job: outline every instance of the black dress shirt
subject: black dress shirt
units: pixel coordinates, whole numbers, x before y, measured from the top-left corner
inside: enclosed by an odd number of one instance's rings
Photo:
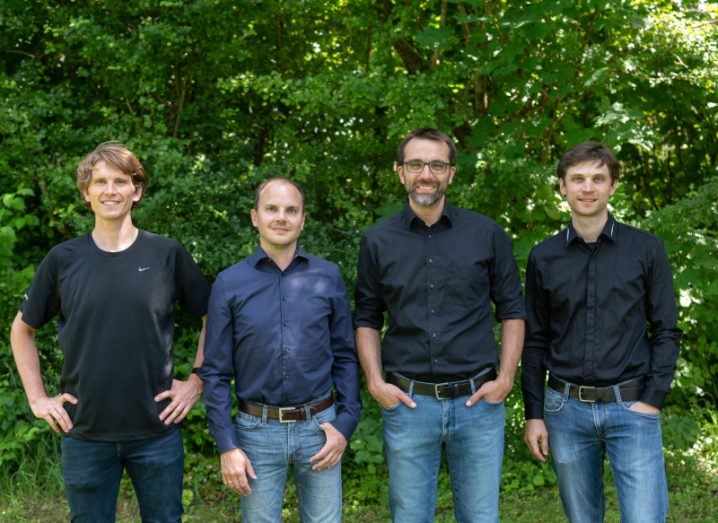
[[[292,263],[283,271],[258,247],[253,255],[220,273],[213,286],[209,301],[204,360],[201,373],[210,428],[221,452],[239,447],[232,419],[231,379],[235,378],[235,395],[242,400],[279,406],[301,405],[324,396],[335,386],[336,394],[337,418],[331,423],[348,441],[359,420],[360,407],[358,365],[354,343],[348,298],[338,267],[324,260],[308,255],[299,247]]]
[[[542,419],[546,369],[559,379],[580,385],[605,386],[645,376],[645,388],[640,400],[660,409],[669,390],[677,360],[680,331],[676,326],[676,306],[671,272],[662,241],[649,233],[617,222],[610,214],[596,245],[591,246],[578,237],[571,223],[566,229],[534,247],[530,253],[526,276],[527,331],[522,360],[522,385],[527,419]]]
[[[520,279],[509,238],[497,223],[479,214],[455,207],[447,202],[440,220],[429,228],[417,217],[407,204],[400,213],[377,224],[363,236],[360,247],[355,302],[354,326],[381,330],[384,323],[384,311],[388,312],[388,327],[382,343],[382,361],[384,370],[398,372],[408,376],[429,381],[466,377],[478,370],[497,363],[498,352],[492,329],[491,300],[495,305],[496,319],[526,318]]]

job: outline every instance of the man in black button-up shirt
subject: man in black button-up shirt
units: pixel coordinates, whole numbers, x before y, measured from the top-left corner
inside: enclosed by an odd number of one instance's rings
[[[503,447],[504,399],[511,389],[521,350],[525,314],[520,281],[509,238],[499,225],[484,216],[450,205],[443,196],[455,173],[455,146],[446,134],[429,128],[408,133],[398,150],[396,171],[410,198],[403,211],[371,228],[362,239],[359,255],[355,317],[357,348],[371,395],[382,405],[384,436],[389,472],[390,507],[394,521],[420,522],[433,520],[441,450],[445,446],[454,493],[455,514],[459,521],[498,521],[498,491]],[[499,362],[497,345],[493,337],[491,301],[495,306],[495,316],[502,324],[500,371],[496,378],[495,365]],[[384,324],[384,312],[388,312],[388,329],[381,343],[379,333]]]
[[[667,498],[659,416],[675,370],[680,332],[676,327],[676,309],[671,272],[661,239],[617,221],[607,210],[608,200],[617,187],[619,164],[611,151],[598,142],[587,142],[574,147],[558,164],[559,186],[572,212],[569,227],[531,249],[526,275],[527,333],[523,354],[522,386],[527,418],[525,438],[532,455],[545,462],[550,443],[563,504],[571,521],[602,521],[605,507],[602,482],[604,456],[607,452],[616,480],[622,521],[664,521]],[[550,375],[548,386],[544,389],[547,369]]]

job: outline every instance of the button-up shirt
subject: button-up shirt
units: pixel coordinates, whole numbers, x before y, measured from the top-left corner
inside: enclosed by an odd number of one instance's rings
[[[677,313],[671,271],[662,241],[654,235],[618,222],[610,214],[596,244],[588,244],[576,234],[572,224],[559,233],[534,247],[530,253],[526,276],[527,331],[522,360],[522,383],[527,419],[542,419],[545,377],[547,368],[557,378],[579,385],[602,386],[613,385],[638,377],[645,377],[645,387],[640,400],[660,408],[669,390],[677,360],[680,331],[676,326]]]
[[[478,370],[498,363],[498,348],[493,335],[491,302],[495,303],[495,315],[498,320],[526,317],[519,274],[512,252],[511,241],[498,224],[482,215],[453,206],[447,202],[440,219],[429,228],[406,204],[402,212],[376,225],[364,234],[360,246],[355,301],[354,326],[381,330],[384,322],[384,312],[388,312],[388,328],[382,342],[382,363],[385,370],[428,381],[466,377]]]
[[[220,273],[213,286],[209,301],[204,358],[201,372],[210,427],[221,453],[239,447],[232,420],[231,380],[235,378],[235,396],[244,401],[285,407],[301,405],[322,397],[335,388],[337,416],[332,425],[349,439],[359,420],[360,411],[358,366],[353,336],[349,302],[339,269],[336,265],[309,255],[299,247],[291,264],[283,271],[258,247],[253,255]]]

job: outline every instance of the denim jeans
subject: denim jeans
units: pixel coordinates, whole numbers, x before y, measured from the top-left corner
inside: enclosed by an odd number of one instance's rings
[[[560,493],[564,509],[570,521],[583,523],[604,522],[605,500],[603,485],[604,458],[607,454],[614,476],[622,523],[665,522],[668,505],[668,499],[659,415],[646,414],[630,411],[629,407],[634,403],[620,400],[620,392],[616,386],[618,402],[614,403],[585,403],[568,396],[568,385],[562,394],[546,387],[544,406],[544,416],[548,431],[553,464],[557,474]]]
[[[498,499],[504,443],[505,408],[503,403],[492,404],[482,400],[470,408],[465,406],[468,396],[445,400],[413,394],[410,387],[409,394],[417,405],[414,410],[401,403],[389,409],[382,409],[384,441],[389,473],[389,503],[394,523],[429,523],[434,521],[438,476],[443,448],[446,454],[453,495],[455,517],[458,522],[498,522]]]
[[[282,505],[285,485],[289,468],[291,465],[298,493],[300,517],[302,522],[332,523],[341,521],[342,500],[341,463],[319,471],[312,470],[313,463],[308,460],[326,444],[326,436],[320,425],[336,418],[335,406],[318,413],[309,421],[299,421],[287,423],[239,412],[235,424],[241,450],[246,453],[258,479],[248,479],[252,492],[242,498],[242,523],[282,522]]]
[[[143,522],[180,522],[182,514],[182,486],[184,455],[183,445],[180,430],[174,430],[169,434],[157,438],[126,442],[108,442],[79,440],[66,435],[62,439],[62,471],[72,522],[88,522],[102,523],[115,521],[117,497],[123,469],[127,470],[135,490]]]

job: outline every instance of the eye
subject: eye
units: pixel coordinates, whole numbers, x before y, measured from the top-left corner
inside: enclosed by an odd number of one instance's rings
[[[294,207],[290,207],[287,209],[287,213],[291,215],[296,215],[298,212],[298,208]]]
[[[425,164],[421,161],[412,160],[405,163],[406,166],[409,171],[414,172],[419,172],[423,169],[424,165]]]

